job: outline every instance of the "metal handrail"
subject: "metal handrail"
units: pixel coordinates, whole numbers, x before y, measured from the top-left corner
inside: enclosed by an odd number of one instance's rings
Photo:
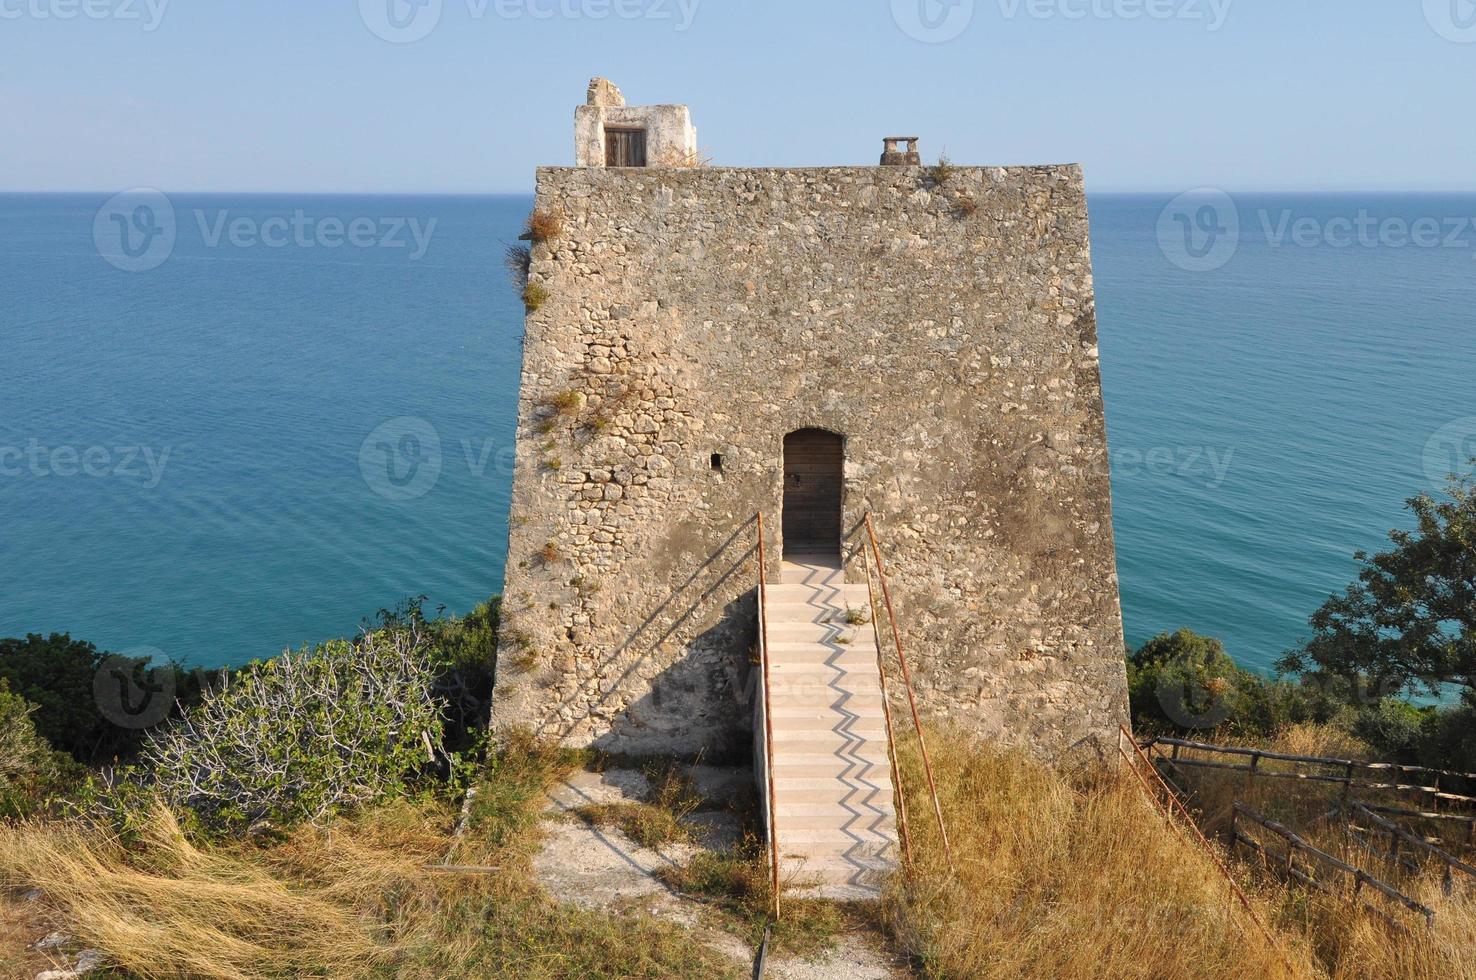
[[[949,864],[953,866],[953,855],[945,824],[919,712],[889,587],[879,549],[871,515],[865,516],[865,524],[890,624],[896,650],[924,765],[925,772],[942,842]]]
[[[764,716],[767,798],[766,802],[768,831],[770,849],[772,906],[773,916],[776,921],[780,918],[780,879],[779,856],[776,821],[776,802],[770,666],[767,636],[766,593],[766,562],[763,515],[760,511],[756,516],[757,528],[759,646],[763,690],[762,707]]]
[[[1164,815],[1166,822],[1186,840],[1195,840],[1216,866],[1244,910],[1285,964],[1290,966],[1290,961],[1233,876],[1180,799],[1168,785],[1125,725],[1120,724],[1117,749],[1119,754],[1142,787],[1151,804]],[[1161,797],[1136,763],[1141,761],[1165,795]],[[1174,818],[1176,813],[1193,834],[1192,839]],[[1132,746],[1136,760],[1123,749],[1124,740]]]
[[[899,835],[903,850],[904,868],[911,869],[913,862],[906,804],[896,749],[894,728],[890,708],[887,675],[884,662],[883,645],[880,633],[879,612],[872,580],[871,557],[863,547],[862,554],[868,589],[868,610],[874,635],[887,739],[887,750],[894,788],[894,798],[898,819]]]

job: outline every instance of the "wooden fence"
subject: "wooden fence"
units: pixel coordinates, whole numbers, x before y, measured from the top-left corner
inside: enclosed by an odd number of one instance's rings
[[[1390,867],[1396,879],[1406,872],[1417,875],[1438,862],[1445,894],[1450,894],[1457,880],[1476,884],[1476,867],[1441,845],[1476,849],[1476,796],[1470,795],[1476,775],[1406,765],[1299,755],[1171,738],[1148,738],[1139,745],[1171,784],[1166,769],[1182,776],[1194,768],[1242,773],[1252,779],[1300,780],[1343,787],[1338,804],[1325,818],[1374,859]],[[1243,802],[1234,801],[1231,818],[1232,844],[1255,852],[1288,879],[1329,894],[1343,894],[1392,922],[1393,917],[1367,900],[1368,894],[1378,894],[1433,923],[1434,911],[1386,880],[1314,846],[1282,823],[1267,818]],[[1462,839],[1455,841],[1415,833],[1398,821],[1425,820],[1451,826]],[[1414,794],[1425,805],[1419,808],[1395,806],[1354,797],[1354,793]],[[1258,840],[1244,829],[1247,822],[1275,835],[1276,845]],[[1291,768],[1263,767],[1263,761],[1280,763]],[[1221,758],[1190,757],[1188,751]],[[1172,789],[1184,797],[1184,788],[1175,784]]]
[[[1388,898],[1403,908],[1421,915],[1428,926],[1433,925],[1435,911],[1402,892],[1391,884],[1314,846],[1284,825],[1268,818],[1242,803],[1235,802],[1232,814],[1232,831],[1234,843],[1247,848],[1261,856],[1268,867],[1278,870],[1289,879],[1326,894],[1347,897],[1395,925],[1397,921],[1385,911],[1369,901],[1363,891],[1367,888]],[[1263,843],[1241,829],[1241,819],[1248,820],[1280,838],[1285,852],[1278,855],[1269,844]]]
[[[1236,746],[1219,745],[1173,738],[1147,738],[1141,745],[1147,751],[1166,746],[1170,750],[1167,759],[1174,768],[1200,768],[1244,773],[1257,778],[1284,779],[1337,784],[1343,786],[1345,800],[1356,790],[1418,795],[1426,805],[1420,809],[1438,813],[1442,804],[1448,807],[1476,807],[1476,775],[1407,765],[1296,755]],[[1241,763],[1191,757],[1184,754],[1185,750],[1249,760]],[[1297,768],[1287,769],[1267,769],[1260,766],[1264,760],[1287,763]],[[1455,792],[1454,782],[1465,792]]]

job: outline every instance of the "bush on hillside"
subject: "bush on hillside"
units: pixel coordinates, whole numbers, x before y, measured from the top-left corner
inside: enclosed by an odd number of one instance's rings
[[[1476,774],[1476,695],[1468,695],[1459,706],[1420,706],[1385,693],[1390,687],[1363,675],[1341,676],[1323,672],[1310,673],[1296,680],[1270,679],[1240,668],[1219,641],[1185,629],[1156,636],[1129,657],[1127,666],[1132,722],[1140,731],[1214,740],[1238,738],[1273,739],[1294,725],[1320,725],[1366,742],[1378,759]]]
[[[0,680],[7,681],[12,692],[35,706],[33,721],[38,734],[53,747],[84,763],[102,763],[133,758],[141,747],[146,729],[178,715],[180,705],[195,704],[212,678],[204,672],[191,673],[174,664],[154,664],[145,658],[123,658],[61,632],[48,635],[30,634],[23,638],[0,638]]]
[[[436,673],[436,691],[444,706],[447,746],[455,752],[473,747],[489,721],[497,651],[497,636],[500,622],[501,596],[494,596],[463,617],[449,617],[442,615],[427,620],[423,611],[425,595],[404,602],[392,610],[380,610],[376,628],[419,630],[426,635],[430,658]]]
[[[76,774],[75,765],[70,759],[52,750],[36,732],[32,720],[37,708],[11,692],[5,681],[0,680],[0,820],[27,816],[47,806],[62,789],[69,785]]]
[[[444,760],[442,704],[436,693],[437,671],[430,636],[421,624],[412,621],[364,633],[357,641],[334,641],[252,665],[206,697],[178,723],[151,735],[141,757],[146,779],[166,801],[194,812],[210,827],[238,826],[264,820],[279,823],[321,819],[337,811],[408,793],[419,775]]]
[[[1155,636],[1128,658],[1129,699],[1135,724],[1153,730],[1192,733],[1222,728],[1249,735],[1270,735],[1291,724],[1328,721],[1336,711],[1316,687],[1266,679],[1239,667],[1218,640],[1185,629]]]

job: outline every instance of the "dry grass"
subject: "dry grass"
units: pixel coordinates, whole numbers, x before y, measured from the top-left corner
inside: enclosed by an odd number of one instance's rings
[[[531,267],[531,248],[525,244],[519,243],[508,246],[504,252],[504,263],[515,290],[521,295],[526,291]]]
[[[709,150],[692,148],[685,150],[674,158],[670,165],[679,168],[705,168],[711,166],[713,157]]]
[[[468,830],[452,847],[453,808],[438,803],[394,804],[323,829],[303,828],[268,846],[234,843],[209,850],[190,842],[166,812],[158,812],[142,840],[124,845],[77,824],[26,824],[0,828],[0,886],[43,888],[68,933],[108,954],[124,976],[154,978],[399,977],[423,980],[453,976],[492,976],[541,980],[571,977],[685,978],[697,980],[735,975],[732,961],[694,945],[685,931],[639,914],[608,915],[556,904],[533,884],[529,860],[538,847],[538,805],[546,788],[580,759],[521,739],[494,763],[477,796]],[[499,875],[454,875],[426,870],[453,852],[455,862],[500,867]]]
[[[678,892],[707,903],[715,914],[711,923],[740,936],[755,946],[761,941],[771,908],[771,884],[765,846],[759,838],[750,835],[732,850],[724,852],[701,851],[684,866],[659,869],[657,877]],[[781,920],[773,925],[772,950],[790,955],[808,955],[830,947],[843,932],[869,928],[872,924],[854,908],[833,901],[786,899]]]
[[[535,209],[528,217],[525,224],[525,233],[529,239],[535,242],[547,242],[558,238],[562,233],[562,219],[558,214],[552,211],[543,209]]]
[[[58,968],[62,965],[59,960],[31,948],[34,944],[52,931],[52,927],[39,903],[25,901],[21,896],[9,895],[0,890],[0,976],[31,978],[46,970]]]
[[[691,831],[686,820],[707,802],[697,790],[684,766],[671,759],[645,766],[644,772],[650,786],[649,799],[645,801],[609,804],[595,804],[579,807],[572,811],[575,816],[594,826],[616,828],[642,847],[652,849],[691,839]]]
[[[25,824],[0,828],[0,875],[12,887],[40,888],[59,911],[68,931],[87,945],[104,950],[121,969],[140,977],[191,976],[236,980],[272,975],[365,976],[393,951],[370,935],[355,912],[313,889],[295,889],[258,866],[235,857],[200,850],[187,840],[172,816],[161,807],[148,822],[140,839],[128,846],[77,823]]]
[[[572,809],[572,814],[592,826],[617,829],[641,847],[649,849],[657,849],[670,844],[687,840],[690,835],[688,829],[671,813],[663,808],[646,803],[628,803],[592,804]]]
[[[955,877],[944,863],[934,826],[917,803],[911,823],[919,864],[911,881],[897,881],[886,902],[887,919],[899,942],[914,955],[923,975],[932,978],[1122,978],[1204,980],[1257,977],[1405,980],[1476,976],[1476,920],[1469,897],[1443,901],[1434,885],[1425,890],[1437,913],[1437,928],[1428,936],[1418,924],[1409,934],[1388,929],[1375,917],[1353,910],[1342,901],[1290,890],[1239,865],[1237,875],[1275,939],[1269,942],[1244,912],[1231,912],[1228,887],[1205,853],[1172,830],[1126,777],[1108,775],[1079,785],[1031,760],[967,742],[967,738],[935,731],[930,740],[959,870]],[[915,749],[903,740],[909,800],[926,801]],[[1313,734],[1301,731],[1281,744],[1309,748]]]

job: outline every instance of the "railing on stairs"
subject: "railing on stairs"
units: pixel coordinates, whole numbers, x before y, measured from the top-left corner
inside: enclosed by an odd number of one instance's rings
[[[760,696],[756,700],[756,709],[762,713],[761,724],[755,725],[757,737],[761,740],[764,769],[763,791],[765,798],[766,827],[770,854],[770,875],[772,914],[776,922],[780,917],[780,873],[778,837],[776,825],[773,732],[770,666],[767,635],[766,586],[766,554],[763,516],[761,512],[756,515],[757,532],[758,598],[758,642],[760,665],[758,682]]]
[[[880,585],[903,680],[924,766],[925,774],[941,838],[949,864],[953,866],[953,855],[942,811],[931,761],[912,683],[908,664],[884,566],[881,556],[871,515],[867,513],[864,521],[877,576]],[[880,646],[878,642],[879,667],[882,671],[883,703],[886,704],[885,685],[886,672],[881,662]],[[896,770],[895,756],[892,757],[899,800],[903,792],[900,777]],[[874,624],[877,617],[874,603],[871,612]],[[870,573],[868,568],[868,587],[870,587]],[[899,822],[903,811],[899,808]],[[888,722],[890,740],[890,719]]]
[[[872,562],[869,552],[862,548],[863,564],[866,572],[868,593],[868,611],[874,635],[884,718],[887,737],[887,749],[894,791],[894,804],[897,815],[899,836],[902,845],[904,868],[910,869],[913,863],[905,795],[901,780],[883,651],[884,647],[880,633],[880,620],[876,596],[872,581]]]

